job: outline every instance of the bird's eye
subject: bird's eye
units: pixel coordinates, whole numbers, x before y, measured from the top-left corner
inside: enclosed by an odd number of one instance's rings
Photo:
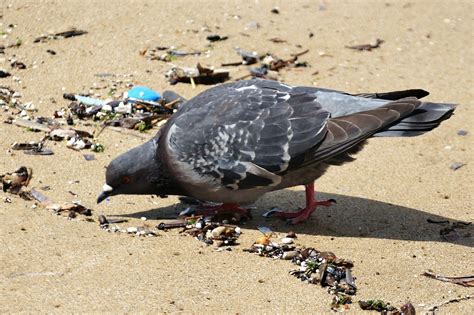
[[[130,181],[130,177],[128,176],[123,176],[122,178],[122,182],[125,183],[129,183]]]

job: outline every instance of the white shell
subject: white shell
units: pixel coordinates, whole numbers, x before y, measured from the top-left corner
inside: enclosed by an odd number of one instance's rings
[[[288,237],[285,237],[281,239],[281,242],[284,244],[291,244],[293,243],[293,239]]]

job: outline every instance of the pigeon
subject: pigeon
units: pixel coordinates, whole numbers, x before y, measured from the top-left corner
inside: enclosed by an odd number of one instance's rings
[[[246,215],[246,210],[241,206],[253,203],[266,193],[299,185],[305,186],[306,198],[306,207],[296,212],[274,211],[266,214],[284,218],[292,224],[306,221],[318,206],[330,206],[335,200],[317,200],[314,188],[314,181],[325,173],[330,166],[340,165],[356,160],[352,156],[365,146],[368,138],[375,136],[392,137],[418,136],[435,128],[454,113],[455,105],[419,101],[429,93],[419,89],[383,93],[350,94],[324,88],[292,86],[275,81],[255,79],[224,84],[211,88],[184,102],[175,113],[151,140],[126,152],[114,159],[106,169],[106,182],[98,199],[98,203],[110,196],[124,194],[178,195],[221,204],[203,206],[202,213],[234,212]]]

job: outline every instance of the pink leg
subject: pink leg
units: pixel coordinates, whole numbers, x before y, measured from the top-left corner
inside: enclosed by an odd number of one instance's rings
[[[305,185],[306,207],[296,212],[288,212],[278,211],[273,214],[273,216],[278,217],[289,219],[289,224],[296,224],[304,221],[308,219],[313,212],[315,211],[317,206],[323,206],[327,207],[337,202],[333,199],[325,200],[321,201],[317,201],[315,198],[314,183],[310,183],[312,184]]]
[[[244,217],[249,217],[249,215],[246,209],[241,208],[238,204],[234,203],[224,203],[220,205],[211,206],[207,205],[202,205],[202,208],[197,210],[196,214],[200,215],[209,216],[224,213],[238,213],[242,215]]]

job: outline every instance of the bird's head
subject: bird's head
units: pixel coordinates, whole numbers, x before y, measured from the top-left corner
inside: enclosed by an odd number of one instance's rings
[[[97,203],[101,202],[105,199],[110,196],[122,194],[157,194],[159,189],[156,184],[156,178],[159,178],[159,163],[156,159],[157,144],[155,138],[122,154],[113,160],[106,169],[106,183],[104,184],[102,193],[98,196]]]

